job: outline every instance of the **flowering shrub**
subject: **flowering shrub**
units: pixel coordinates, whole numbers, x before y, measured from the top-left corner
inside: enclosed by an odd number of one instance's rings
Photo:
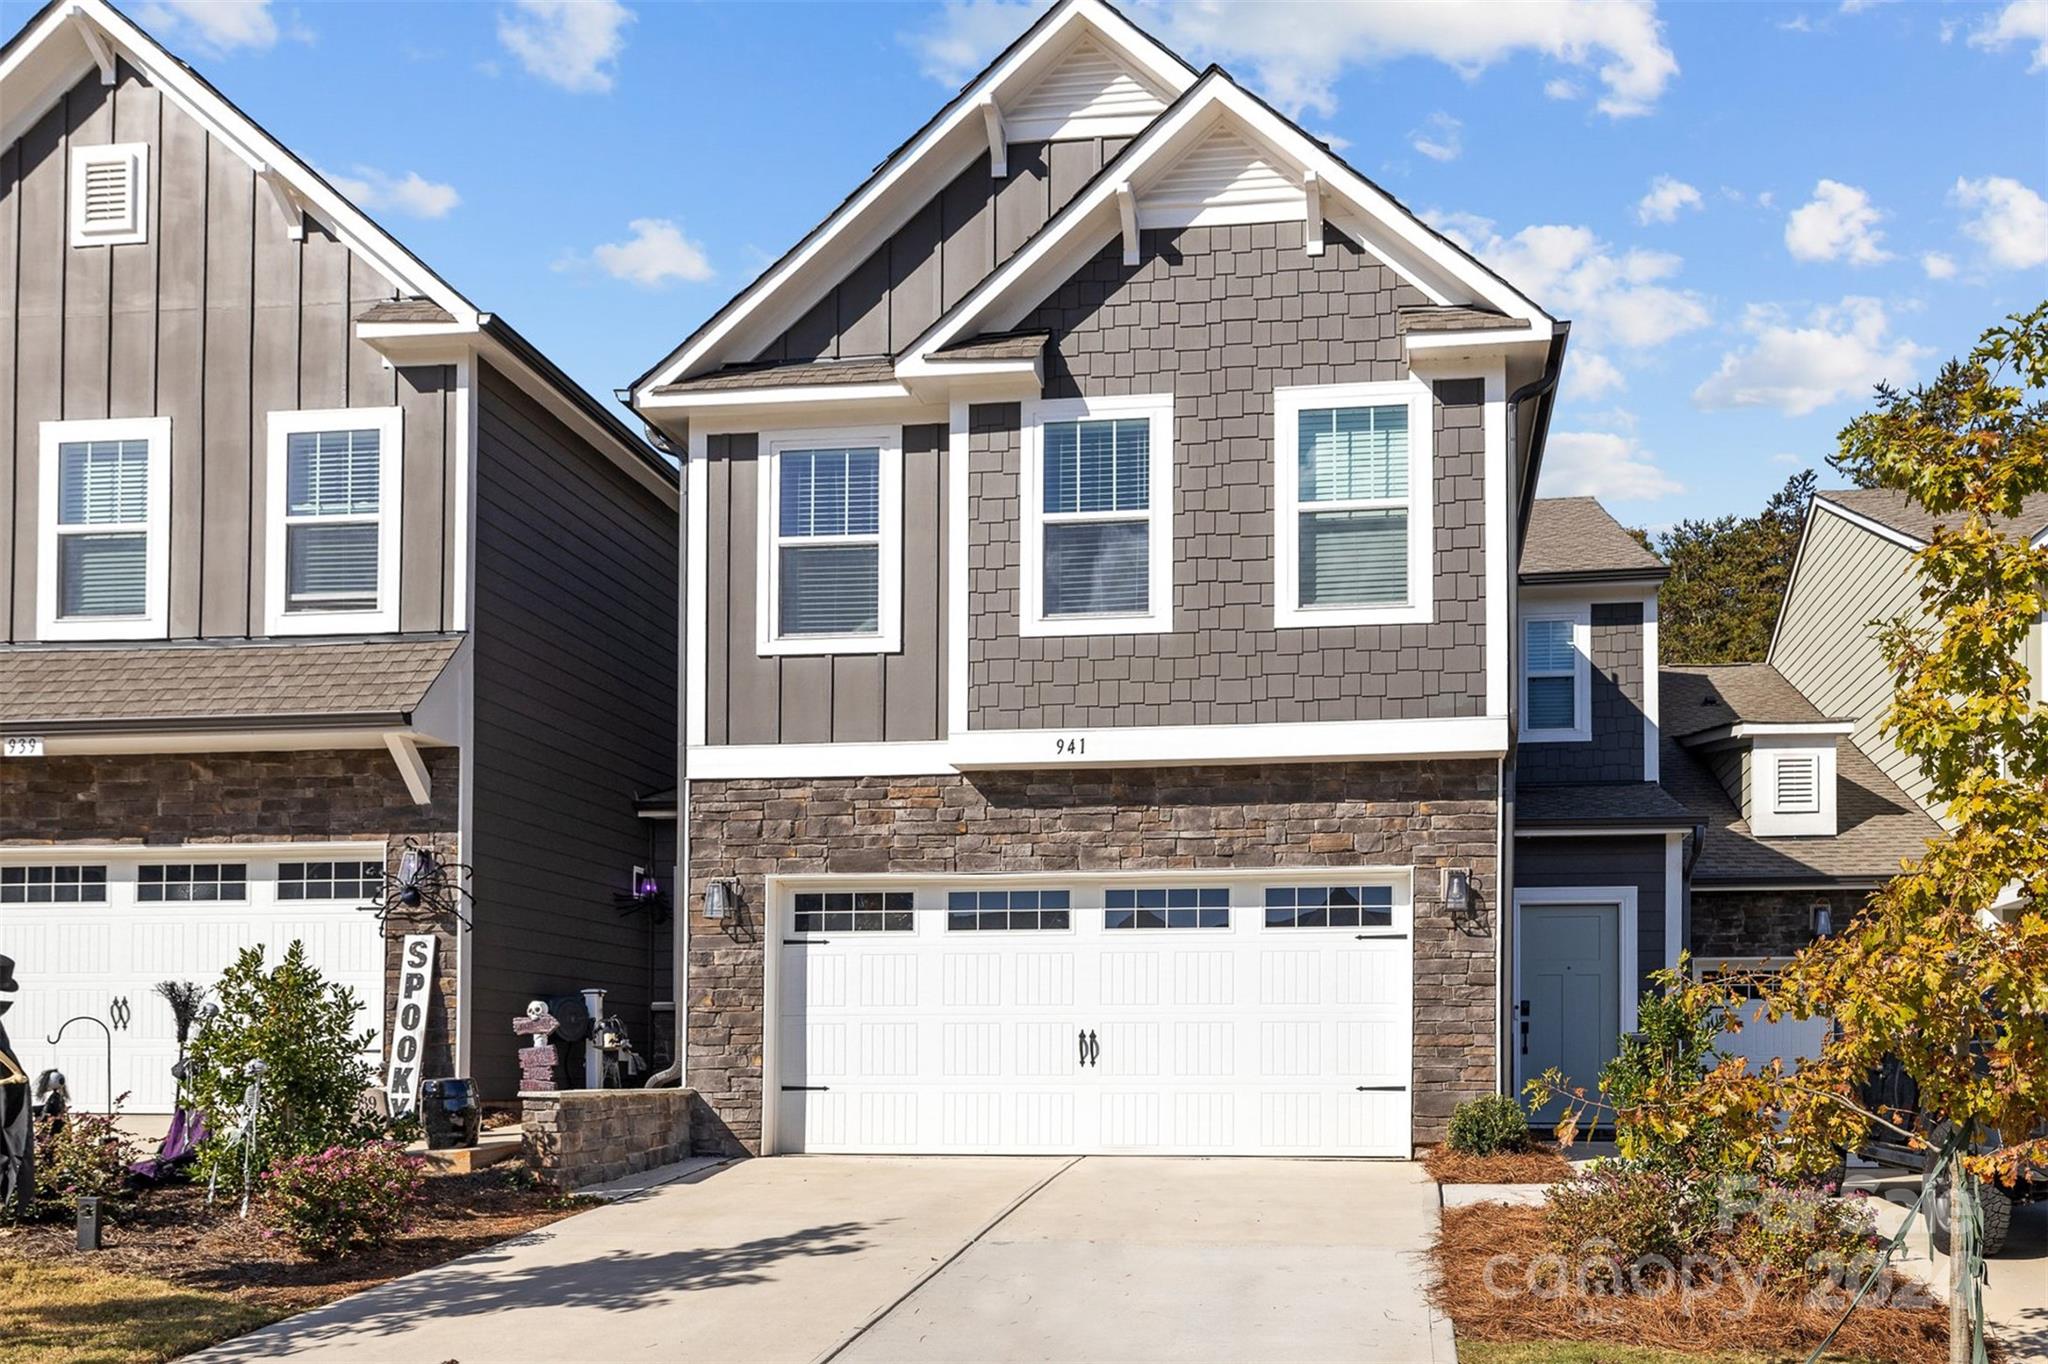
[[[137,1155],[113,1116],[72,1112],[60,1120],[38,1119],[35,1125],[35,1199],[30,1215],[37,1219],[54,1219],[75,1216],[80,1197],[100,1197],[104,1209],[121,1201],[127,1192],[128,1168]]]
[[[1790,1286],[1812,1284],[1828,1278],[1846,1279],[1853,1270],[1867,1271],[1876,1244],[1875,1223],[1866,1198],[1836,1199],[1818,1190],[1785,1188],[1768,1190],[1756,1210],[1735,1224],[1729,1247],[1737,1260]]]
[[[1647,1271],[1674,1265],[1705,1242],[1711,1223],[1711,1212],[1695,1205],[1677,1179],[1663,1172],[1603,1159],[1548,1191],[1544,1230],[1553,1249],[1570,1264],[1583,1265],[1590,1280],[1613,1285],[1643,1277]]]
[[[287,1159],[273,1166],[264,1176],[263,1219],[270,1233],[284,1237],[306,1256],[328,1258],[384,1245],[408,1224],[413,1208],[420,1201],[426,1163],[393,1143],[379,1142],[358,1146],[332,1146],[316,1154]]]

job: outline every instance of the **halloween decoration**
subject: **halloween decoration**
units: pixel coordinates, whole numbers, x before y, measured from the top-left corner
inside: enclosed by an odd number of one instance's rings
[[[621,917],[642,912],[648,913],[650,924],[660,925],[668,922],[671,911],[670,898],[663,889],[659,878],[636,866],[631,890],[627,893],[613,895],[614,906]]]
[[[601,1054],[601,1087],[607,1089],[626,1088],[628,1079],[640,1077],[646,1070],[645,1062],[634,1049],[621,1020],[616,1016],[607,1016],[596,1031],[596,1044]]]
[[[242,1075],[248,1080],[234,1130],[227,1134],[226,1143],[231,1148],[240,1147],[242,1192],[239,1217],[247,1219],[255,1171],[256,1124],[262,1098],[262,1080],[266,1067],[262,1059],[250,1059],[242,1069]],[[219,1170],[216,1166],[208,1187],[207,1202],[210,1207],[217,1191]]]
[[[0,1209],[11,1206],[18,1215],[26,1215],[34,1200],[33,1127],[29,1081],[14,1055],[4,1026],[0,1026]],[[13,972],[13,958],[0,954],[0,1016],[10,1011],[18,987]]]
[[[551,1038],[559,1025],[543,1000],[530,1001],[524,1015],[514,1020],[512,1026],[515,1034],[530,1037],[530,1045],[518,1051],[521,1074],[520,1092],[547,1092],[560,1088],[560,1064]]]
[[[205,990],[195,982],[166,980],[158,983],[153,990],[172,1009],[178,1056],[172,1075],[178,1081],[174,1109],[182,1109],[185,1051],[201,1012]]]
[[[433,984],[437,938],[430,933],[404,935],[400,957],[399,995],[394,1015],[395,1024],[386,1076],[386,1097],[389,1113],[397,1118],[412,1114],[416,1108],[430,992]]]
[[[35,1118],[51,1120],[56,1130],[60,1130],[71,1105],[67,1079],[62,1072],[52,1067],[38,1073],[34,1086],[35,1104]]]
[[[181,1107],[174,1112],[168,1131],[160,1144],[156,1155],[134,1163],[130,1167],[133,1177],[145,1183],[163,1182],[179,1176],[197,1159],[198,1149],[210,1134],[203,1117],[198,1111]],[[188,1064],[182,1061],[179,1068],[184,1068]]]
[[[112,1078],[112,1031],[126,1029],[125,999],[117,999],[110,1013],[115,1019],[114,1027],[92,1015],[80,1015],[67,1019],[54,1034],[46,1038],[46,1043],[54,1047],[60,1043],[65,1033],[73,1023],[85,1022],[93,1024],[102,1030],[105,1047],[106,1111],[111,1116],[117,1107]]]
[[[426,1147],[430,1150],[474,1147],[478,1143],[481,1117],[473,1082],[465,1078],[436,1078],[425,1080],[421,1086],[421,1114],[424,1123]]]
[[[394,869],[387,873],[381,903],[368,907],[378,917],[387,937],[394,922],[404,928],[426,928],[450,916],[466,931],[471,927],[466,909],[471,897],[466,884],[472,871],[466,864],[444,861],[433,848],[408,837]]]

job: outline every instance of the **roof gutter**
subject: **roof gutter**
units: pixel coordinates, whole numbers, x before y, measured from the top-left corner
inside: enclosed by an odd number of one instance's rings
[[[680,475],[616,414],[599,402],[532,343],[494,313],[479,312],[479,330],[503,346],[547,380],[566,398],[604,428],[641,463],[671,487],[678,485]]]
[[[54,737],[129,734],[139,735],[226,732],[288,732],[306,730],[401,728],[411,724],[411,713],[399,711],[310,714],[186,716],[180,717],[114,717],[83,719],[34,719],[0,722],[0,732]]]
[[[1517,559],[1521,544],[1525,542],[1533,507],[1542,457],[1556,400],[1556,392],[1572,325],[1567,319],[1556,322],[1543,375],[1510,395],[1508,405],[1511,410],[1532,399],[1540,399],[1529,446],[1529,456],[1520,491],[1517,527]]]

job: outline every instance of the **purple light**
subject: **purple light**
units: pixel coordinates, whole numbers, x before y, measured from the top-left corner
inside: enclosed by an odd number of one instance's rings
[[[660,889],[659,881],[652,875],[643,875],[639,880],[636,887],[636,894],[641,897],[650,897],[658,894]]]

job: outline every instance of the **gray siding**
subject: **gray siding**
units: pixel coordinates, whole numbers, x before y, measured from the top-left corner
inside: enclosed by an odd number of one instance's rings
[[[994,179],[985,151],[794,324],[752,358],[765,362],[896,355],[1010,255],[1076,194],[1124,144],[1124,140],[1085,139],[1076,141],[1011,143],[1007,151],[1007,177]]]
[[[1275,630],[1273,623],[1273,388],[1279,386],[1397,379],[1407,375],[1394,325],[1396,305],[1424,301],[1376,259],[1332,231],[1323,257],[1307,257],[1299,223],[1145,232],[1143,264],[1126,268],[1112,243],[1024,322],[1053,332],[1046,397],[1175,393],[1174,632],[1154,635],[1024,638],[1018,636],[1019,410],[1014,404],[975,407],[970,420],[970,727],[978,729],[1395,719],[1480,715],[1484,709],[1483,394],[1476,380],[1438,384],[1435,407],[1435,623],[1398,626]]]
[[[707,523],[706,742],[713,744],[928,741],[945,737],[947,640],[945,522],[947,502],[946,430],[939,425],[903,427],[902,648],[897,653],[762,657],[757,646],[759,442],[754,435],[714,435],[708,439]]]
[[[1591,606],[1590,740],[1582,742],[1522,743],[1517,767],[1526,785],[1644,781],[1644,709],[1643,609],[1640,603],[1596,603]]]
[[[0,642],[35,638],[40,423],[48,420],[167,415],[171,420],[169,633],[173,638],[246,636],[263,631],[267,414],[273,410],[400,405],[405,413],[404,525],[400,591],[402,630],[439,630],[453,627],[449,542],[453,380],[446,367],[393,370],[353,336],[353,315],[370,300],[394,296],[394,287],[311,221],[297,243],[247,166],[124,64],[112,89],[88,74],[0,159],[0,374]],[[150,235],[143,244],[70,248],[67,181],[72,146],[116,142],[147,142]]]
[[[1515,888],[1634,886],[1637,893],[1637,978],[1623,987],[1638,995],[1648,987],[1648,975],[1665,964],[1665,842],[1663,838],[1626,837],[1601,838],[1573,837],[1569,838],[1520,838],[1515,841],[1513,872]]]
[[[634,798],[675,783],[676,521],[675,512],[561,425],[510,382],[483,365],[480,371],[473,779],[475,930],[470,1015],[477,1038],[474,1075],[492,1097],[507,1097],[517,1084],[508,1024],[531,997],[602,985],[635,1037],[647,1036],[652,930],[645,915],[621,916],[612,897],[627,891],[632,865],[648,863],[653,848]]]
[[[1926,808],[1929,783],[1916,764],[1881,729],[1892,695],[1892,681],[1877,640],[1877,624],[1901,616],[1920,617],[1912,552],[1831,513],[1814,512],[1768,661],[1825,715],[1856,720],[1855,742],[1891,779]]]

